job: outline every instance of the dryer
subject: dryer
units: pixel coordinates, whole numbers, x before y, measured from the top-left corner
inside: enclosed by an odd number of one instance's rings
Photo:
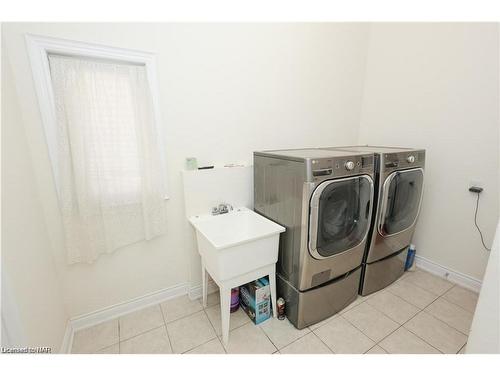
[[[285,299],[287,318],[299,329],[328,318],[345,307],[357,297],[361,273],[361,267],[371,219],[374,191],[374,153],[315,149],[291,149],[254,152],[254,205],[255,211],[285,227],[287,231],[281,235],[277,268],[278,295]]]
[[[377,291],[391,284],[403,274],[407,253],[414,231],[421,204],[423,191],[425,159],[425,150],[407,148],[372,146],[350,146],[325,148],[329,150],[337,150],[350,151],[356,154],[360,152],[369,152],[374,153],[375,167],[375,198],[376,204],[373,211],[372,222],[363,263],[360,287],[360,294],[364,296]]]

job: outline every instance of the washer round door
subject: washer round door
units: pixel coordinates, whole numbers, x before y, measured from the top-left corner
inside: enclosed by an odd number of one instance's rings
[[[345,252],[356,247],[365,240],[369,229],[373,198],[373,180],[367,175],[325,181],[316,188],[312,195],[310,205],[309,238],[309,251],[314,258],[321,259],[328,258]]]
[[[417,168],[415,169],[397,171],[388,176],[383,186],[383,192],[381,204],[381,211],[378,230],[381,235],[386,237],[395,235],[404,231],[412,227],[415,223],[419,212],[423,190],[423,168]]]

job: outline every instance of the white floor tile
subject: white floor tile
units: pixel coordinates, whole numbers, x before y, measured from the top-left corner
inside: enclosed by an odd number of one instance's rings
[[[453,287],[452,283],[437,276],[431,274],[422,270],[418,270],[407,276],[404,280],[412,283],[432,293],[437,295],[441,295]]]
[[[376,345],[373,347],[364,354],[389,354],[386,351],[379,346],[377,345]]]
[[[362,354],[371,348],[375,343],[341,316],[338,316],[326,324],[313,331],[334,353],[341,354]]]
[[[467,336],[461,333],[435,317],[424,311],[422,311],[404,325],[404,327],[437,349],[444,353],[452,354],[457,353],[467,340]]]
[[[230,332],[228,345],[226,348],[227,353],[232,354],[269,354],[274,353],[277,349],[259,327],[250,322]]]
[[[218,290],[217,292],[215,292],[208,294],[207,299],[207,307],[210,307],[216,305],[220,305],[220,295]],[[202,303],[202,301],[200,298],[200,302]]]
[[[336,314],[334,314],[334,315],[319,322],[308,326],[308,328],[312,331],[322,326],[331,321],[340,315]]]
[[[403,327],[400,328],[387,337],[378,344],[387,352],[393,354],[439,354],[440,352],[418,337]]]
[[[314,333],[310,332],[304,336],[295,341],[284,348],[280,349],[280,354],[332,354],[332,352]]]
[[[172,349],[170,343],[165,326],[160,327],[139,335],[120,343],[120,353],[125,354],[168,354],[172,353]]]
[[[161,304],[161,308],[163,312],[165,320],[168,323],[173,321],[187,316],[197,312],[201,311],[203,308],[202,304],[199,299],[195,300],[192,300],[186,295],[179,297],[166,301]]]
[[[459,306],[472,313],[474,313],[476,306],[478,298],[478,294],[462,287],[456,285],[443,295],[443,298]]]
[[[431,303],[439,296],[423,289],[412,283],[407,281],[407,278],[406,278],[393,284],[385,290],[397,296],[419,308],[422,309],[429,305]]]
[[[192,349],[216,337],[215,332],[204,311],[202,311],[183,318],[167,323],[167,330],[172,348],[174,353],[182,353]]]
[[[185,353],[188,354],[225,354],[225,351],[221,343],[218,338],[214,338],[208,342],[197,347]]]
[[[400,324],[404,324],[406,322],[418,313],[420,309],[409,303],[405,301],[401,298],[389,292],[384,291],[372,297],[365,302],[383,313],[396,322]]]
[[[400,326],[395,322],[382,313],[377,310],[366,302],[357,306],[344,314],[342,316],[364,333],[368,337],[376,342],[382,339],[398,328]]]
[[[100,350],[108,347],[119,342],[119,335],[118,320],[115,319],[75,332],[73,342],[72,353],[94,353]]]
[[[115,344],[111,346],[100,350],[95,354],[119,354],[119,344]]]
[[[470,329],[473,317],[472,313],[448,301],[443,298],[439,298],[424,310],[429,313],[435,317],[443,321],[452,327],[467,335],[469,334]]]
[[[270,339],[275,346],[280,349],[288,345],[294,341],[305,335],[310,332],[309,328],[305,328],[301,330],[299,330],[292,325],[287,319],[281,320],[272,317],[264,322],[259,325],[259,326]]]
[[[159,304],[150,307],[134,312],[119,318],[120,330],[120,341],[122,341],[138,335],[145,332],[158,327],[164,325],[164,321]]]

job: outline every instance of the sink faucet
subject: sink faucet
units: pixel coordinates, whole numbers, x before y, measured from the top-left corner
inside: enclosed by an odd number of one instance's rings
[[[212,215],[218,215],[227,213],[232,210],[233,210],[233,206],[231,204],[225,203],[220,203],[219,205],[212,208]]]

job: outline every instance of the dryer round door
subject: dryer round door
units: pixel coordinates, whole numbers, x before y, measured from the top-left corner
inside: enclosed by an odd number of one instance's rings
[[[379,221],[378,230],[381,235],[386,237],[395,235],[404,231],[412,227],[415,223],[419,212],[423,190],[423,168],[417,168],[415,169],[397,171],[388,176],[384,183],[381,204],[381,211]]]
[[[314,258],[321,259],[328,258],[345,252],[356,247],[365,240],[369,229],[373,198],[373,180],[367,175],[325,181],[316,188],[312,195],[310,203],[309,238],[309,251]]]

